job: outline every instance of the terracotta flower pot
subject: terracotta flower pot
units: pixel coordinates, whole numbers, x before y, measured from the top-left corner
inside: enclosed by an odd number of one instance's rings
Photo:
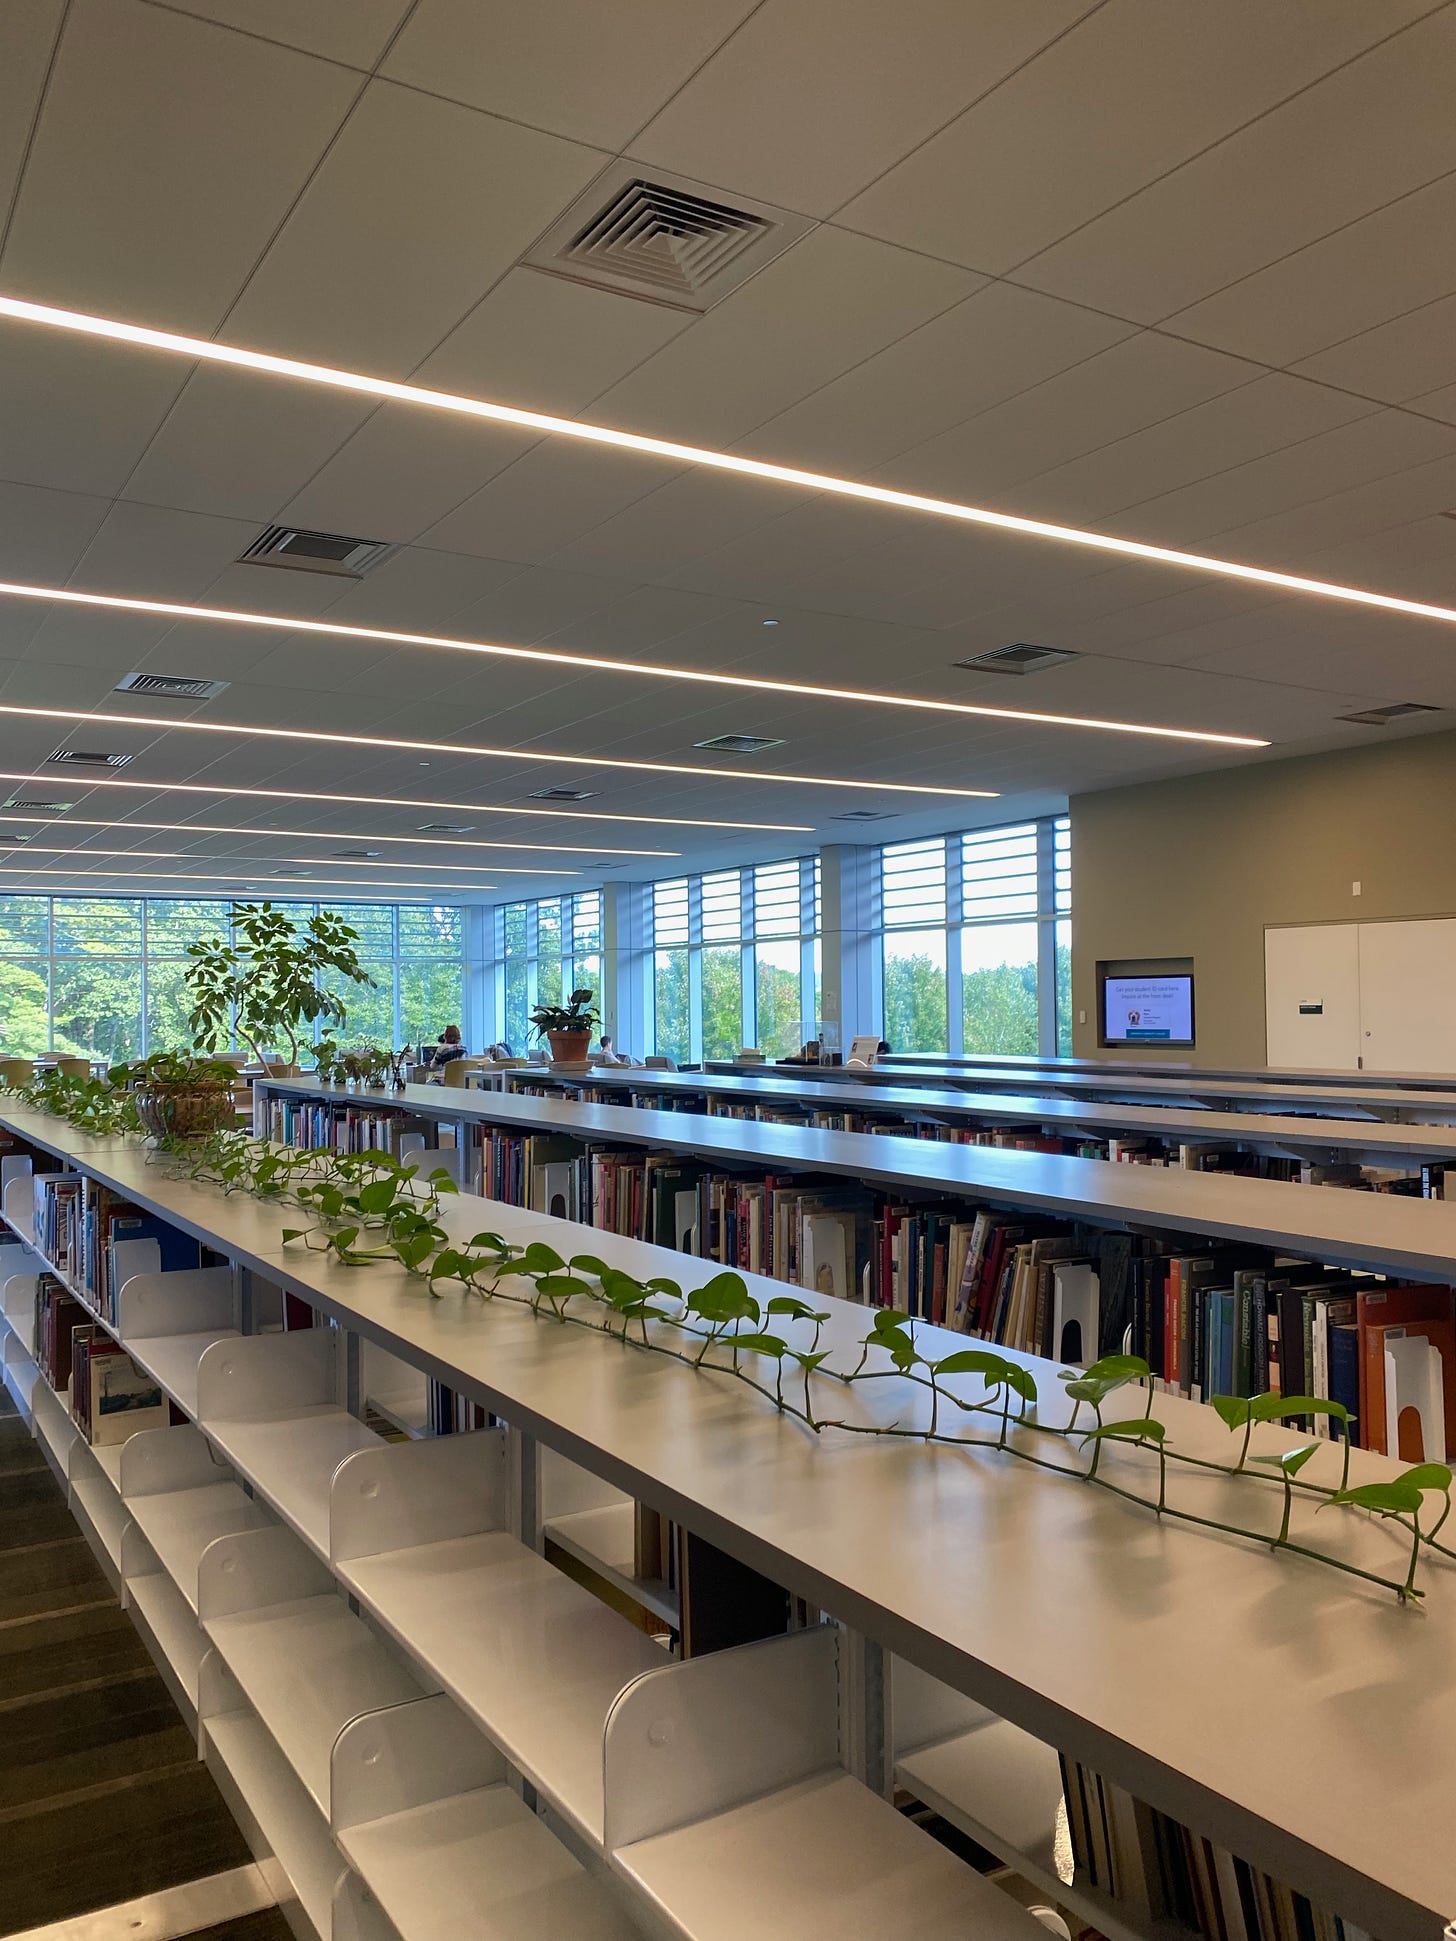
[[[578,1031],[548,1031],[547,1035],[553,1063],[578,1063],[586,1061],[591,1038],[590,1028]]]

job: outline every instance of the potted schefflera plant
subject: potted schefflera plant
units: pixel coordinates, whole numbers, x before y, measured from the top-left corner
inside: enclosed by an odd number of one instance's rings
[[[359,934],[334,912],[320,911],[298,927],[289,913],[267,901],[259,905],[234,905],[231,918],[232,942],[216,937],[190,944],[184,980],[194,1005],[187,1021],[199,1046],[208,1051],[225,1049],[233,1032],[260,1064],[281,1073],[296,1074],[301,1043],[312,1039],[314,1026],[322,1020],[330,1032],[346,1021],[346,1006],[335,990],[322,988],[325,975],[362,987],[375,988],[354,950]]]
[[[593,1007],[594,992],[588,986],[571,992],[566,1005],[539,1004],[529,1016],[538,1039],[543,1037],[549,1042],[553,1063],[583,1062],[586,1058],[593,1028],[599,1021],[599,1014]]]

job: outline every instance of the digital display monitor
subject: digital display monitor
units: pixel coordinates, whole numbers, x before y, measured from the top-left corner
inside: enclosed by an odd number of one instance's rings
[[[1102,988],[1102,1041],[1107,1045],[1144,1044],[1191,1046],[1194,1042],[1194,1007],[1192,975],[1175,974],[1105,975]]]

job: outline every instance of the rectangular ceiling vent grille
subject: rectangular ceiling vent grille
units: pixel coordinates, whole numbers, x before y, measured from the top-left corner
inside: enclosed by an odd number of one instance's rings
[[[1402,703],[1382,706],[1339,716],[1339,720],[1360,725],[1384,726],[1394,721],[1431,712],[1439,712],[1443,710],[1428,704]]]
[[[63,814],[71,810],[75,805],[70,802],[49,801],[24,798],[14,798],[5,805],[7,810],[37,815]]]
[[[275,525],[269,527],[239,555],[242,563],[253,563],[358,578],[363,577],[396,549],[394,543]]]
[[[364,860],[378,858],[383,853],[374,849],[355,848],[333,853],[336,860]]]
[[[566,212],[525,260],[534,267],[623,294],[698,312],[709,309],[811,227],[809,219],[740,198],[731,204],[719,200],[698,183],[657,173],[649,179],[630,163],[618,163]]]
[[[213,698],[225,691],[229,685],[227,681],[173,676],[141,672],[126,674],[113,691],[120,693],[141,694],[153,697],[197,699]]]
[[[419,825],[419,833],[432,833],[454,835],[460,835],[468,833],[477,825],[456,825],[440,823]]]
[[[1013,675],[1026,675],[1080,657],[1075,651],[1047,647],[1031,643],[1014,642],[1002,647],[952,663],[954,667],[975,672],[985,671]]]
[[[530,793],[529,799],[538,801],[577,802],[593,799],[598,792],[553,785]]]
[[[784,745],[783,738],[772,738],[747,734],[729,733],[694,743],[694,748],[701,750],[747,755]]]
[[[834,814],[830,819],[834,820],[867,823],[881,822],[885,820],[896,819],[896,812],[859,809]]]
[[[132,754],[113,753],[59,748],[51,753],[46,759],[48,764],[63,764],[73,766],[116,768],[129,764],[134,758]]]

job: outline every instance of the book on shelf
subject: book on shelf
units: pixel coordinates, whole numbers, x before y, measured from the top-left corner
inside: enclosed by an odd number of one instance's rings
[[[120,1344],[92,1322],[73,1330],[71,1403],[73,1416],[87,1441],[94,1446],[112,1446],[123,1442],[138,1431],[166,1426],[170,1417],[167,1401],[155,1380],[135,1365]]]

